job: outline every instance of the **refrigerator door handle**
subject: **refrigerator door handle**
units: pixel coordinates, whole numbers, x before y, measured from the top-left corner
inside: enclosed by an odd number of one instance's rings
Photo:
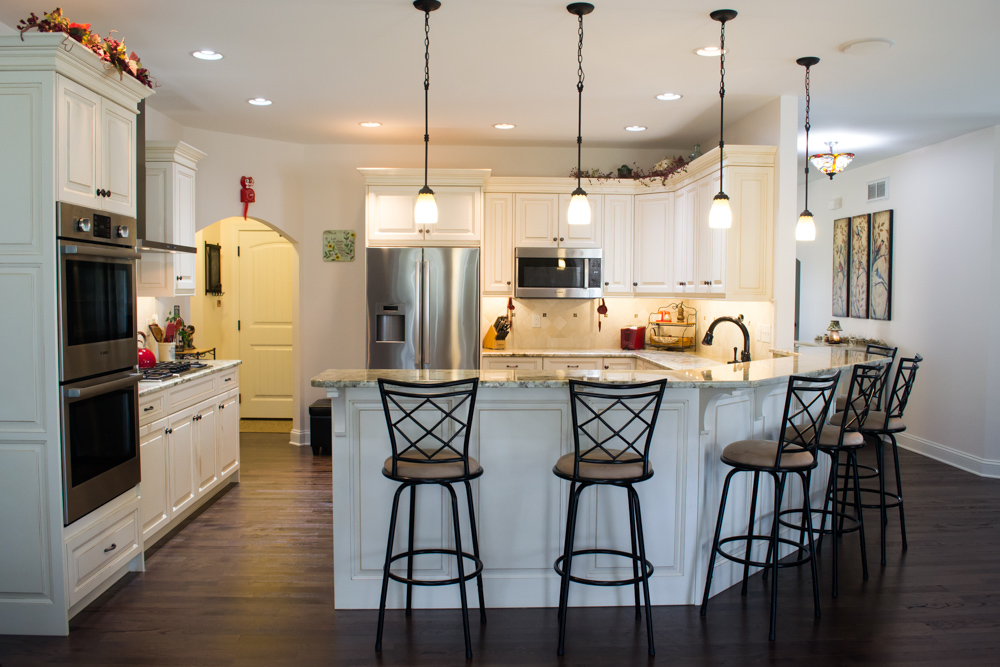
[[[415,282],[414,296],[415,300],[414,309],[414,329],[417,339],[413,342],[415,369],[420,369],[423,367],[422,350],[423,328],[423,286],[421,266],[423,262],[419,259],[415,261],[415,270],[414,274]]]
[[[422,263],[422,269],[421,280],[422,284],[421,305],[422,310],[420,323],[421,353],[422,368],[429,368],[431,360],[430,347],[429,324],[429,292],[430,288],[429,261],[424,260]]]

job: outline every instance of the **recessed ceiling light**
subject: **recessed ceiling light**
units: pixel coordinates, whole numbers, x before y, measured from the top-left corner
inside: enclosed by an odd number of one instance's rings
[[[715,46],[708,46],[696,50],[695,53],[700,56],[711,57],[718,57],[725,53],[728,53],[728,51]]]
[[[359,125],[366,128],[374,128],[379,127],[383,124],[381,122],[371,121],[367,121],[365,122],[360,122]]]
[[[884,53],[890,49],[895,45],[895,41],[885,38],[867,38],[850,41],[840,45],[839,50],[845,53],[856,55],[875,55]]]
[[[664,94],[657,95],[656,99],[663,101],[672,101],[677,100],[682,98],[682,95],[674,93],[662,93]]]
[[[215,52],[211,50],[205,50],[194,51],[191,55],[198,59],[211,61],[223,59],[224,55],[223,54]]]
[[[248,99],[248,103],[258,106],[267,106],[272,104],[272,101],[268,99],[260,97]]]
[[[506,130],[513,129],[516,127],[514,124],[506,123],[497,123],[499,124],[494,124],[494,128],[502,130]]]
[[[632,132],[639,132],[644,131],[648,128],[644,126],[635,125],[631,125],[624,128],[626,130]]]

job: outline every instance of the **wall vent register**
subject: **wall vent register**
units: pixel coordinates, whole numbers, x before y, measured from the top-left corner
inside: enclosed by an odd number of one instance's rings
[[[888,199],[888,178],[867,183],[867,200],[868,202]]]

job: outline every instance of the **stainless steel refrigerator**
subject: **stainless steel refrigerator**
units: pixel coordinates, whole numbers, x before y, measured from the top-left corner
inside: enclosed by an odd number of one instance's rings
[[[480,356],[479,303],[480,250],[469,248],[367,248],[367,331],[368,339],[367,368],[374,369],[478,369]]]

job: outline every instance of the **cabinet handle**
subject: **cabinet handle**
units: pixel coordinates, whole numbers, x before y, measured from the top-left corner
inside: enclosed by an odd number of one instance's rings
[[[233,378],[229,377],[228,377],[224,379],[224,382],[228,382],[232,381]]]
[[[705,280],[707,281],[702,281],[702,284],[706,286],[710,286],[712,285],[712,281],[711,281]]]
[[[116,543],[112,543],[110,547],[105,549],[104,548],[104,553],[107,553],[112,551],[116,549],[117,547]]]
[[[579,365],[569,365],[565,366],[568,368],[579,368]]]
[[[143,409],[144,412],[147,412],[152,410],[156,407],[153,405],[151,405]]]
[[[509,364],[505,366],[508,368],[513,368],[515,369],[519,367],[519,365],[515,364]]]
[[[677,286],[686,286],[687,283],[683,281],[679,281],[677,284],[679,285]]]

